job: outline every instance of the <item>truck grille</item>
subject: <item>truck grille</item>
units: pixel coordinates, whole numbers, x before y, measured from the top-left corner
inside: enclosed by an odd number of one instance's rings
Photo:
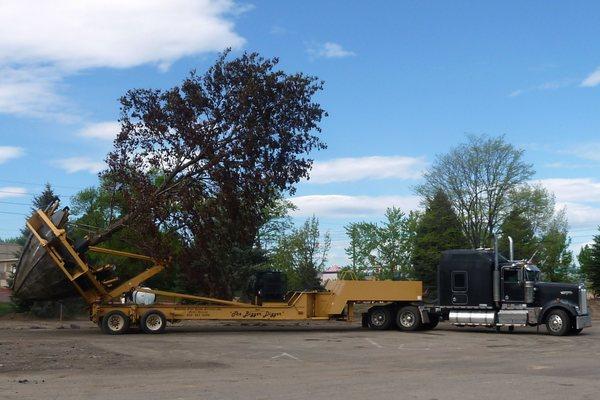
[[[579,306],[580,314],[584,315],[588,313],[587,298],[587,291],[584,285],[582,283],[579,287]]]

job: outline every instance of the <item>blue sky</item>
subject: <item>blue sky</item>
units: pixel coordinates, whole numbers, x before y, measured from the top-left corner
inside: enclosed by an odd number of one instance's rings
[[[166,88],[179,83],[192,67],[202,71],[213,62],[218,51],[231,45],[235,52],[257,51],[266,56],[280,56],[282,69],[317,75],[327,83],[319,100],[330,115],[323,123],[323,137],[330,147],[314,155],[317,161],[312,181],[300,184],[296,198],[298,220],[315,213],[333,236],[332,262],[343,264],[344,226],[348,221],[380,219],[386,207],[396,205],[408,210],[419,205],[410,188],[419,182],[420,172],[439,154],[462,141],[466,133],[504,134],[509,141],[526,150],[526,159],[536,165],[536,179],[555,193],[559,207],[566,206],[575,250],[590,240],[600,222],[600,50],[597,2],[536,2],[446,2],[394,1],[377,3],[320,1],[285,2],[169,1],[89,1],[84,8],[73,1],[5,1],[0,9],[0,238],[17,235],[32,196],[50,181],[68,204],[68,196],[97,182],[96,174],[111,143],[118,114],[118,99],[127,89],[141,87]]]

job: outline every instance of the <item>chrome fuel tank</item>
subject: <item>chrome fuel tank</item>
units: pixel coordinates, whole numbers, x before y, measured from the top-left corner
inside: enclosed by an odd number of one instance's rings
[[[454,324],[463,325],[494,325],[496,313],[493,311],[451,311],[449,314],[449,322]]]

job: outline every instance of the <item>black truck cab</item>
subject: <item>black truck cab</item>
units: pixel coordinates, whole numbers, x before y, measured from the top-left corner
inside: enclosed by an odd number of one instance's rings
[[[443,252],[438,271],[438,292],[437,317],[459,326],[489,326],[498,329],[506,325],[511,331],[516,326],[533,326],[545,324],[550,334],[557,335],[580,332],[584,328],[592,325],[587,305],[587,292],[583,284],[558,283],[542,282],[540,270],[534,265],[525,260],[509,260],[490,248],[475,250],[452,250]]]

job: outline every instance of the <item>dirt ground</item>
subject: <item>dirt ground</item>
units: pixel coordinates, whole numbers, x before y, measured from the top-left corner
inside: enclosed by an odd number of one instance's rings
[[[554,337],[530,328],[499,334],[487,329],[457,328],[442,324],[433,331],[410,333],[394,331],[372,331],[342,322],[245,324],[239,323],[188,323],[168,328],[164,335],[127,334],[120,336],[103,335],[89,321],[57,322],[0,320],[0,399],[295,399],[426,399],[597,399],[600,391],[600,323],[577,336]]]

